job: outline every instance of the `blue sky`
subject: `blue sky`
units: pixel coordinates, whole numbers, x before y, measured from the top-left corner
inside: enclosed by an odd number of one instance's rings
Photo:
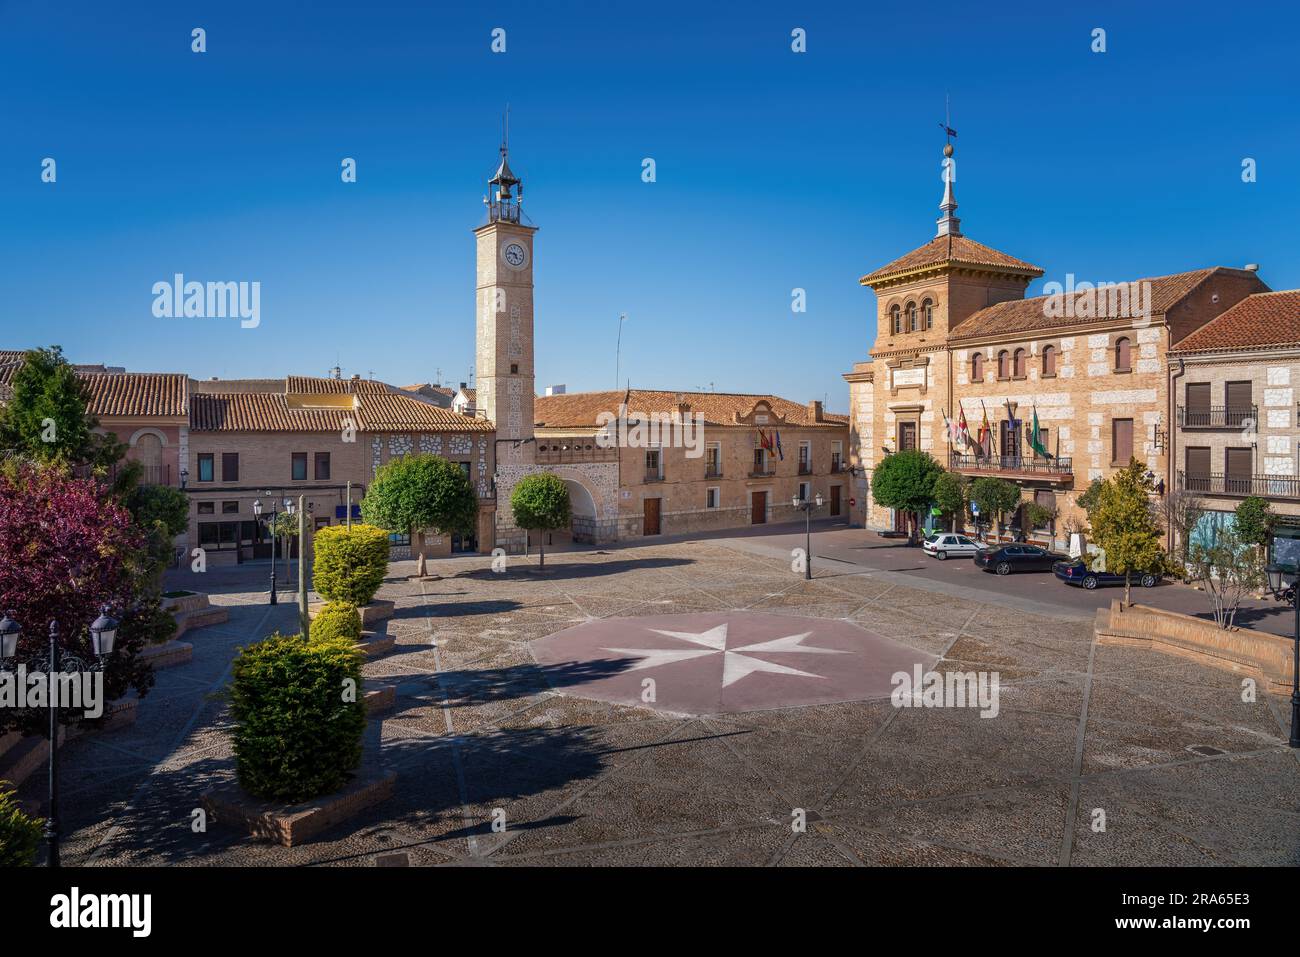
[[[1291,249],[1300,203],[1296,182],[1295,9],[1280,5],[1084,3],[1059,13],[1042,4],[694,4],[294,2],[0,3],[0,348],[59,343],[74,360],[221,377],[324,373],[332,365],[397,383],[464,380],[473,364],[474,227],[496,158],[503,104],[511,103],[511,164],[526,182],[525,210],[536,224],[537,386],[565,382],[571,390],[612,388],[618,313],[627,312],[621,369],[636,387],[774,392],[799,401],[825,396],[834,410],[848,406],[843,373],[866,354],[875,334],[874,297],[858,277],[934,236],[945,92],[951,93],[959,170],[957,194],[966,235],[1044,267],[1047,279],[1119,280],[1256,261],[1272,289],[1300,287],[1300,262]],[[155,319],[150,287],[179,271],[191,279],[261,281],[261,326],[246,330],[230,319]],[[357,159],[358,183],[340,182],[341,158]],[[206,28],[208,52],[191,53],[190,30]],[[40,182],[42,158],[57,159],[57,183]],[[492,28],[506,29],[507,53],[489,51]],[[1107,30],[1107,53],[1090,52],[1092,28]],[[790,312],[792,288],[807,290],[807,313]],[[806,29],[808,53],[790,51],[792,28]],[[656,159],[657,183],[641,182],[642,158]],[[1257,160],[1258,182],[1241,182],[1244,157]]]

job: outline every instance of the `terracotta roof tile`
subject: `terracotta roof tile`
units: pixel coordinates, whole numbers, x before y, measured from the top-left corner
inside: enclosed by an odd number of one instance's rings
[[[360,413],[362,428],[369,431],[433,430],[487,432],[494,431],[494,425],[486,419],[461,414],[399,392],[377,394],[366,394],[361,397]]]
[[[382,392],[388,392],[390,388],[387,384],[378,381],[361,379],[336,379],[324,377],[291,376],[286,379],[286,391],[293,394],[360,394]]]
[[[759,401],[766,401],[777,415],[783,417],[788,425],[840,428],[847,424],[847,417],[824,416],[825,421],[818,423],[812,421],[808,407],[776,396],[759,394],[715,393],[633,390],[629,393],[618,391],[575,393],[536,397],[534,418],[538,427],[555,428],[594,428],[597,424],[596,417],[603,412],[616,413],[627,395],[628,414],[669,414],[677,410],[679,397],[690,405],[690,413],[703,413],[706,424],[736,426],[736,415],[748,415]]]
[[[1275,292],[1259,293],[1247,297],[1175,344],[1172,350],[1180,353],[1265,348],[1275,346],[1300,346],[1300,289]]]
[[[1095,317],[1073,315],[1048,316],[1047,309],[1048,296],[1038,296],[1027,299],[1010,300],[990,306],[973,313],[952,330],[949,338],[953,341],[991,335],[1051,329],[1063,329],[1074,325],[1095,322]],[[1152,315],[1161,315],[1167,312],[1221,266],[1165,276],[1140,279],[1136,283],[1150,283],[1150,310]],[[1087,292],[1076,292],[1075,302]]]
[[[859,282],[864,285],[869,285],[923,268],[944,265],[969,266],[998,269],[1031,277],[1042,275],[1043,270],[1035,265],[1015,258],[974,241],[964,236],[940,236],[866,275]]]
[[[349,410],[315,409],[289,409],[285,396],[278,393],[239,393],[225,394],[203,393],[191,397],[190,426],[193,431],[340,432],[344,427],[344,419],[351,418],[357,427],[356,415]]]
[[[188,379],[186,375],[177,373],[98,373],[81,376],[90,393],[89,411],[96,416],[185,416],[188,412]]]

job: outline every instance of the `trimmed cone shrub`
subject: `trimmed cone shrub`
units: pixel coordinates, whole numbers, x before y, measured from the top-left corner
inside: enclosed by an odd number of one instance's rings
[[[331,601],[346,602],[359,607],[368,604],[377,592],[387,572],[389,549],[388,532],[366,524],[355,524],[349,529],[344,525],[322,528],[316,533],[314,544],[313,583],[316,592]]]
[[[328,602],[311,621],[310,630],[310,640],[314,642],[343,639],[353,642],[359,641],[362,633],[362,619],[355,605],[345,602]]]
[[[14,799],[12,790],[0,790],[0,868],[34,866],[42,831],[41,825],[25,813]]]
[[[340,789],[360,763],[366,718],[362,695],[361,656],[350,640],[308,641],[301,635],[276,635],[243,649],[234,662],[230,695],[232,715],[236,723],[233,740],[239,782],[246,791],[260,798],[295,803]]]

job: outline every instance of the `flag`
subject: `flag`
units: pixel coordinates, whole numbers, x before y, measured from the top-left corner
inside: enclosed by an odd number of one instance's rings
[[[973,443],[971,438],[967,421],[964,412],[964,408],[959,400],[959,434],[967,451]]]
[[[1029,443],[1031,447],[1037,455],[1050,459],[1052,456],[1043,444],[1041,430],[1035,404],[1033,408],[1032,425],[1029,430]]]
[[[775,443],[776,451],[780,460],[783,461],[784,457],[783,454],[783,450],[779,433],[779,430],[775,430]]]
[[[986,456],[991,455],[991,444],[992,430],[990,421],[987,414],[987,410],[981,398],[981,405],[983,413],[983,419],[979,431],[979,443],[981,447],[982,454]]]

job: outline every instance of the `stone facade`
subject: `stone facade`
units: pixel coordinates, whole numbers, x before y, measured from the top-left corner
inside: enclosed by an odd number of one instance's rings
[[[855,491],[854,521],[879,530],[901,529],[900,517],[870,500],[870,478],[886,449],[916,448],[932,453],[942,464],[973,478],[986,475],[1012,480],[1022,488],[1022,503],[1034,501],[1057,510],[1057,519],[1034,536],[1063,545],[1069,531],[1084,525],[1085,517],[1075,500],[1092,480],[1109,476],[1133,456],[1169,486],[1169,438],[1173,420],[1166,357],[1172,344],[1264,286],[1251,271],[1219,268],[1146,280],[1148,311],[1090,312],[1083,292],[1023,299],[1028,282],[1043,273],[1038,268],[968,240],[942,220],[939,238],[860,280],[877,293],[877,335],[869,357],[844,376],[850,385],[852,429],[850,461],[863,470]],[[963,438],[953,445],[943,416],[957,421],[963,410],[973,438],[986,412],[994,440],[978,457]],[[1026,432],[1036,410],[1048,456],[1033,453]]]

